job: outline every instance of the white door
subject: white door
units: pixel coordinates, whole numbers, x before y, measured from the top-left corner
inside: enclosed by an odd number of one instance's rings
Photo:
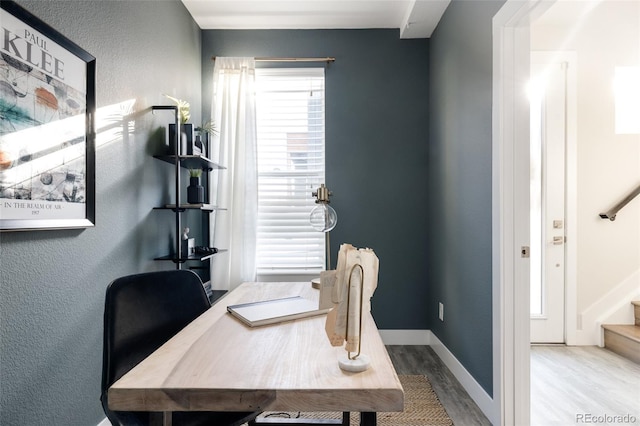
[[[567,68],[570,64],[554,53],[531,52],[531,85],[530,89],[531,111],[531,186],[530,190],[531,246],[531,315],[530,334],[532,343],[565,343],[565,197],[566,187],[565,178],[567,95]]]

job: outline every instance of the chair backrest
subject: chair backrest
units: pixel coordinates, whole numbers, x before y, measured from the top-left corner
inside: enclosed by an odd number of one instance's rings
[[[144,273],[119,278],[110,283],[106,291],[104,318],[102,393],[101,399],[106,413],[110,420],[113,413],[108,410],[107,389],[116,381],[210,307],[210,303],[200,279],[194,272],[186,270],[165,271]]]

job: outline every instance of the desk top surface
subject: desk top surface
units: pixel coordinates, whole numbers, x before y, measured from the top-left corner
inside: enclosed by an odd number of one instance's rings
[[[187,411],[191,410],[230,411],[260,410],[323,411],[403,411],[403,390],[371,315],[367,312],[363,318],[362,353],[369,356],[372,364],[368,370],[358,373],[343,372],[338,365],[338,357],[346,351],[341,347],[332,347],[324,331],[326,315],[252,328],[245,325],[225,311],[228,305],[298,295],[314,300],[318,300],[318,290],[313,289],[310,283],[244,283],[221,299],[207,311],[119,380],[109,390],[109,405],[112,410],[133,411]]]

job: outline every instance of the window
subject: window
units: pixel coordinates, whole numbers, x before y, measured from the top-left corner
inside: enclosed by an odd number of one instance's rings
[[[635,66],[633,67],[615,67],[614,88],[615,92],[615,130],[616,134],[640,134],[640,120],[637,119],[640,114],[640,67]]]
[[[309,215],[315,204],[311,193],[324,182],[325,165],[324,122],[324,69],[308,68],[291,69],[256,69],[257,142],[258,198],[257,252],[256,266],[258,275],[316,275],[324,269],[325,255],[325,235],[312,229],[309,222]]]

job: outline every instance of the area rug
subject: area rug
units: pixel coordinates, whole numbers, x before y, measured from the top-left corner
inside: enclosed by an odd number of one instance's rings
[[[426,377],[421,375],[400,375],[399,378],[405,393],[403,412],[382,412],[377,414],[377,426],[452,426],[453,424]],[[259,416],[259,419],[264,417],[273,418],[302,418],[325,419],[342,419],[342,413],[320,412],[285,413],[267,412]],[[350,426],[359,426],[359,413],[351,413]]]

